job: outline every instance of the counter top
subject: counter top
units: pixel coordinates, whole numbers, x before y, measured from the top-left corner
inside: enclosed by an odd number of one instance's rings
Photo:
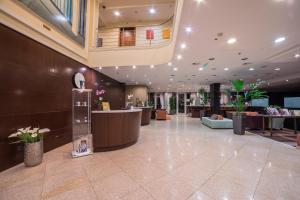
[[[134,107],[134,109],[138,109],[149,108],[153,108],[153,106],[142,106],[140,107]]]
[[[91,112],[93,113],[122,113],[137,112],[142,112],[142,109],[132,109],[128,110],[113,110],[105,111],[95,110]]]

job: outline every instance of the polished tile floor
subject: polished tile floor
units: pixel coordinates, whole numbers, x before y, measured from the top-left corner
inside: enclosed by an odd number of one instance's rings
[[[0,200],[11,200],[60,199],[67,200],[122,199],[149,200],[153,199],[162,200],[174,199],[185,200],[209,200],[213,199],[232,200],[248,200],[252,199],[261,200],[281,199],[285,200],[300,199],[300,150],[257,135],[249,134],[242,136],[233,135],[232,130],[213,130],[201,125],[200,120],[180,116],[173,116],[171,121],[152,121],[151,125],[142,127],[139,142],[128,148],[112,152],[96,153],[91,156],[73,159],[70,157],[71,145],[66,145],[45,154],[43,164],[33,168],[25,168],[23,164],[19,165],[4,172],[0,173]]]

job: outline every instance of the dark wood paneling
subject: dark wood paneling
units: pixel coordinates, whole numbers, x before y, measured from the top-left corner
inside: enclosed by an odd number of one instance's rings
[[[134,144],[138,139],[140,131],[141,118],[142,112],[132,112],[128,112],[108,113],[92,113],[92,129],[93,139],[94,151],[103,151],[114,150],[118,149]]]
[[[22,145],[10,145],[7,138],[9,134],[22,127],[31,126],[38,126],[42,128],[46,127],[51,129],[51,133],[47,134],[45,138],[45,150],[48,151],[71,141],[72,135],[71,111],[72,113],[71,101],[72,95],[71,90],[73,87],[72,78],[75,73],[80,71],[86,66],[39,43],[1,24],[0,28],[0,99],[0,171],[1,171],[23,161],[23,149]],[[105,89],[104,101],[109,101],[112,109],[119,109],[125,106],[125,89],[124,85],[88,67],[84,74],[86,78],[86,87],[93,89],[92,98],[92,109],[97,108],[94,103],[96,89]]]

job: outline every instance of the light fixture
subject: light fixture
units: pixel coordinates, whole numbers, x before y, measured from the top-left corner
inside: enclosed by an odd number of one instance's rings
[[[173,79],[172,78],[169,79],[172,83]]]
[[[206,2],[204,1],[206,0],[193,0],[195,1],[199,4],[202,3]]]
[[[185,30],[187,33],[191,33],[192,32],[192,28],[190,27],[186,27]]]
[[[198,68],[199,71],[202,71],[203,69],[203,67]]]
[[[273,70],[277,71],[280,71],[280,68],[276,68]]]
[[[151,66],[150,64],[150,68],[153,69],[154,67],[153,63]]]
[[[150,14],[155,14],[156,12],[157,11],[153,8],[150,8],[149,11]]]
[[[117,66],[114,68],[117,70],[120,68]]]
[[[56,15],[56,19],[59,21],[63,21],[64,22],[68,20],[62,15],[58,15],[57,17]]]
[[[286,82],[290,81],[288,80],[287,78]]]
[[[300,57],[300,55],[299,54],[295,54],[294,57],[296,58]]]
[[[99,70],[102,70],[102,67],[99,67]]]
[[[254,71],[256,69],[253,68],[249,68],[249,71]]]
[[[168,62],[167,66],[168,64],[168,66],[172,66],[172,62]]]
[[[136,82],[136,86],[138,83],[139,82]]]
[[[84,72],[85,71],[88,69],[86,67],[83,67],[79,69]]]
[[[185,49],[186,48],[186,44],[184,43],[183,43],[180,45],[181,49]]]
[[[176,67],[173,68],[174,71],[178,71],[178,68]]]
[[[119,11],[115,11],[114,14],[116,16],[120,16],[121,15]]]
[[[136,69],[136,65],[133,65],[132,68],[135,69]]]
[[[228,68],[224,68],[225,71],[228,71],[230,69]]]
[[[153,82],[149,82],[149,85],[153,84],[151,83]]]
[[[280,43],[286,40],[286,38],[284,37],[278,37],[280,38],[276,38],[274,42],[276,43]]]
[[[236,38],[231,38],[227,40],[227,43],[229,44],[233,44],[238,40]]]
[[[177,60],[181,60],[182,59],[182,55],[178,54],[177,56]]]

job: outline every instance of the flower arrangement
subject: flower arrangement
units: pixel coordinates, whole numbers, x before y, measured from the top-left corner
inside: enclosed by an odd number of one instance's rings
[[[26,143],[33,143],[41,141],[43,137],[43,134],[47,132],[50,132],[50,129],[46,128],[42,129],[38,128],[32,128],[31,130],[31,127],[26,127],[28,128],[22,128],[17,130],[17,132],[10,135],[9,136],[8,138],[13,138],[17,137],[19,140],[13,143],[23,142]]]
[[[104,95],[106,91],[104,89],[98,90],[97,88],[96,92],[97,100],[96,98],[95,102],[98,106],[102,106],[103,99],[102,95]]]

